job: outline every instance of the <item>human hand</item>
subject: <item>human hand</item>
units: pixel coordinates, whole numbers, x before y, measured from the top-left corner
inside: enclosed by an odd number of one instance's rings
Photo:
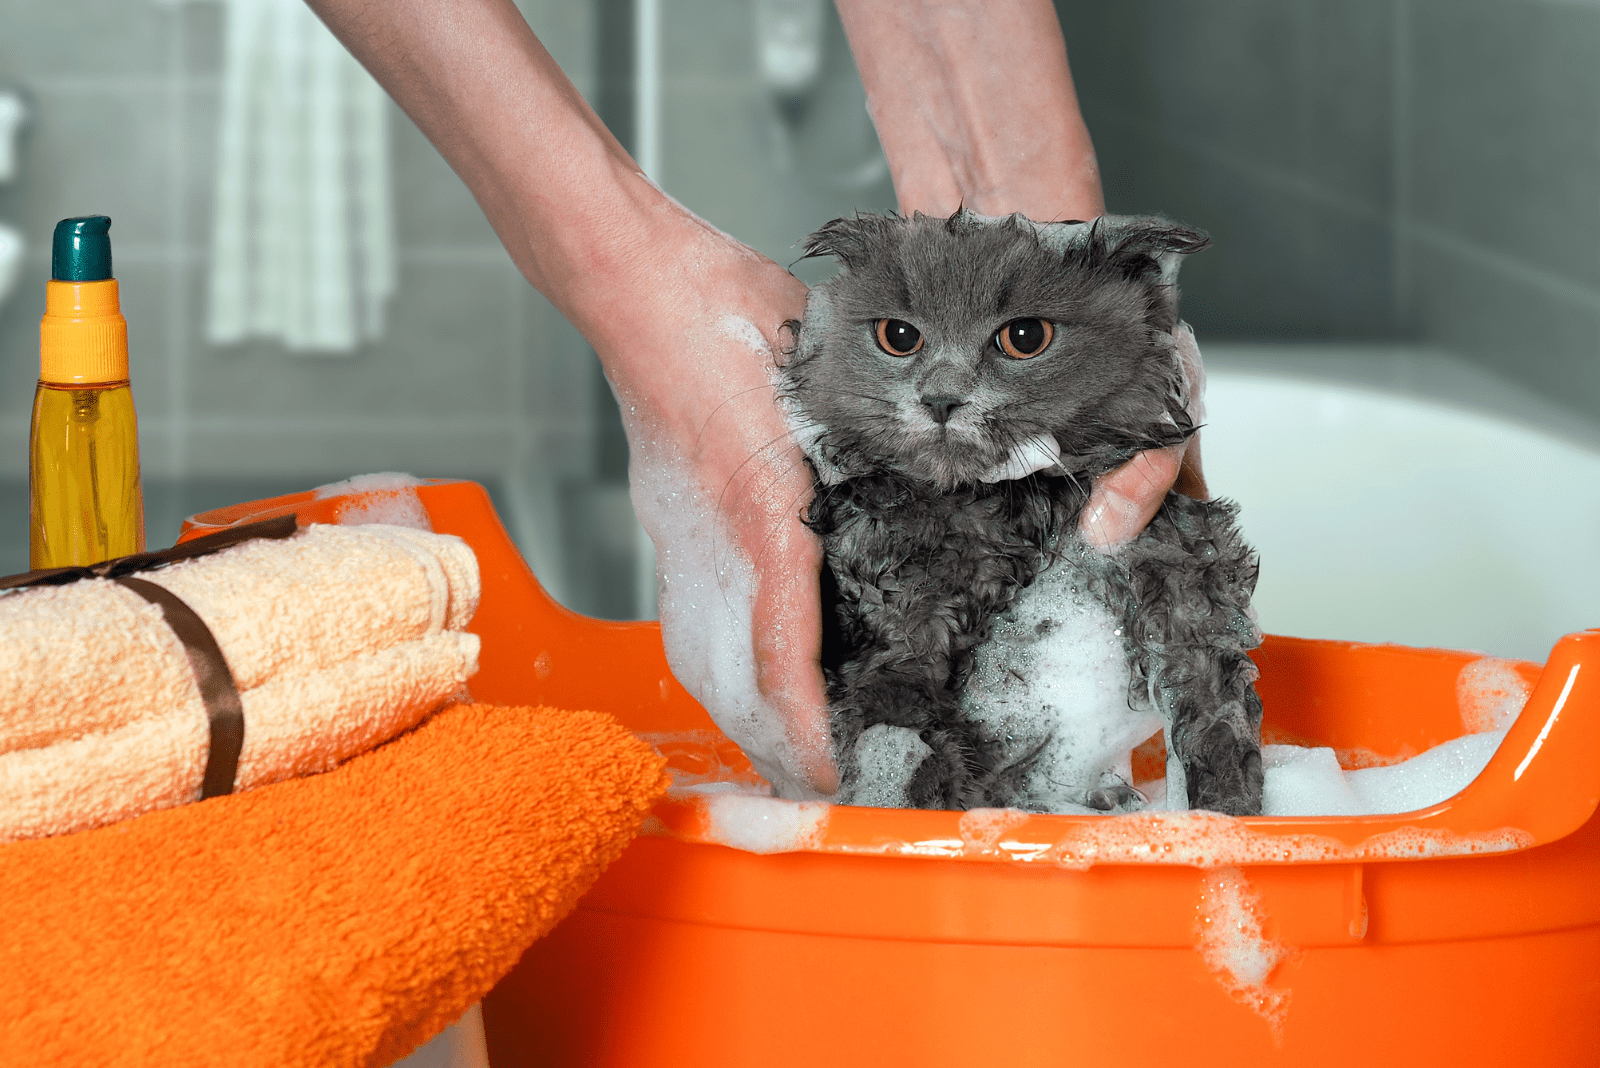
[[[820,541],[798,520],[812,493],[812,478],[780,409],[773,383],[783,324],[804,312],[805,287],[782,268],[690,217],[667,218],[658,242],[661,262],[647,272],[655,285],[628,293],[625,329],[588,328],[621,405],[630,445],[630,480],[635,511],[656,545],[660,616],[667,655],[674,673],[783,797],[829,796],[838,789],[821,671]]]
[[[1080,514],[1079,531],[1086,543],[1103,552],[1114,552],[1142,532],[1172,489],[1187,496],[1205,500],[1209,496],[1201,467],[1199,431],[1183,444],[1144,452],[1094,480],[1089,500]],[[1176,352],[1183,370],[1188,413],[1196,427],[1204,421],[1204,373],[1198,348],[1187,324],[1180,323],[1174,334]]]

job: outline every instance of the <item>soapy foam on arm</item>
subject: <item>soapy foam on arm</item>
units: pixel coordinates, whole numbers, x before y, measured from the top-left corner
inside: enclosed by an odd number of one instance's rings
[[[643,412],[619,390],[618,396],[630,443],[630,485],[635,512],[656,546],[659,615],[667,658],[676,678],[706,709],[722,731],[739,744],[756,769],[782,798],[811,799],[817,795],[791,773],[804,765],[802,751],[831,751],[829,738],[801,738],[778,706],[760,692],[755,655],[754,609],[757,585],[756,564],[736,539],[720,508],[733,487],[702,485],[693,464],[668,435],[648,423]],[[737,315],[724,315],[715,323],[716,344],[733,341],[750,348],[752,358],[771,369],[771,350],[758,327]],[[790,468],[792,443],[786,435],[769,443],[732,478],[766,478]],[[745,404],[774,404],[772,397],[750,392],[738,395]],[[769,644],[785,640],[781,632],[764,635]],[[796,514],[804,501],[791,502]]]

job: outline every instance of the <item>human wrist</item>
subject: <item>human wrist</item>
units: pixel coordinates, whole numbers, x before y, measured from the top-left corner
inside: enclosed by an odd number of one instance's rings
[[[1080,115],[1058,18],[1049,0],[909,0],[891,5],[866,0],[838,0],[902,211],[946,216],[961,207],[989,216],[1019,212],[1042,221],[1094,218],[1105,211],[1091,139]]]

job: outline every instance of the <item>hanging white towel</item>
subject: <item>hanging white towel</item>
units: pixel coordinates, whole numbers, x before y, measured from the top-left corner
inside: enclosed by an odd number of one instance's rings
[[[383,335],[385,306],[397,283],[385,100],[382,90],[300,0],[229,0],[207,335],[212,344],[231,344],[253,337],[277,339],[292,352],[346,353]]]

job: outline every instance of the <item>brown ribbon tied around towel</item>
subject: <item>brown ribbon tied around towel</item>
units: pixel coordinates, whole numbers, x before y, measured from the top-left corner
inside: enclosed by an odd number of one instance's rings
[[[210,742],[201,795],[202,799],[233,792],[245,729],[241,700],[233,676],[208,626],[189,606],[162,586],[131,576],[187,560],[210,555],[254,539],[286,539],[298,530],[297,516],[287,515],[218,531],[163,550],[127,555],[87,566],[41,569],[0,578],[0,590],[62,585],[90,578],[106,578],[117,582],[161,609],[165,621],[184,647],[208,717]]]

